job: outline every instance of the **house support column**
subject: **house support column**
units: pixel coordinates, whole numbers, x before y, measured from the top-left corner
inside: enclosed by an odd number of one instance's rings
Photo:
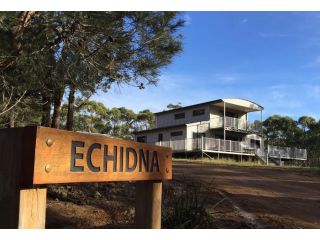
[[[226,110],[225,101],[224,103],[224,111],[223,122],[224,136],[224,140],[226,140]]]
[[[269,143],[267,146],[267,156],[266,157],[267,165],[268,167],[269,159]]]
[[[203,160],[203,156],[204,144],[204,138],[202,135],[201,140],[201,150],[202,158]]]
[[[262,118],[263,113],[262,115],[262,111],[261,109],[260,113],[261,127],[261,131],[260,129],[261,133],[260,131],[262,137],[263,130],[262,127],[262,122],[263,116]]]
[[[248,111],[246,114],[246,124],[245,122],[246,126],[246,130],[250,129],[249,128],[248,123]]]

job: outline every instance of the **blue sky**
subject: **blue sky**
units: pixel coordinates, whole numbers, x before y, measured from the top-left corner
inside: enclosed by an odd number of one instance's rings
[[[186,19],[186,25],[181,31],[184,36],[184,51],[176,57],[171,65],[162,70],[158,86],[148,86],[144,91],[128,86],[119,87],[115,86],[107,93],[100,93],[93,98],[102,102],[109,108],[124,106],[137,111],[148,109],[155,112],[164,110],[168,103],[174,103],[181,102],[183,106],[221,98],[245,98],[256,102],[264,107],[264,118],[274,114],[287,115],[296,118],[303,115],[309,115],[319,119],[320,115],[320,12],[185,12],[181,14]],[[259,115],[252,115],[254,119]]]

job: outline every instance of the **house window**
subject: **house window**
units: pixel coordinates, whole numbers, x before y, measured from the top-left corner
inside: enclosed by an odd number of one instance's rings
[[[195,109],[197,110],[193,110],[193,116],[198,116],[206,114],[205,113],[205,109]]]
[[[174,115],[175,120],[180,119],[186,118],[185,117],[185,113],[184,112],[182,113],[178,113]]]
[[[204,137],[207,135],[205,133],[193,132],[193,137],[194,139]]]
[[[137,138],[137,142],[141,142],[146,143],[147,141],[147,136],[138,136]]]
[[[161,133],[159,134],[158,135],[158,142],[162,142],[163,140],[163,134]]]
[[[225,114],[226,117],[239,118],[239,114],[237,113],[226,111]],[[224,112],[222,109],[220,112],[220,116],[224,116]]]
[[[171,137],[180,136],[184,135],[183,134],[183,132],[181,131],[177,131],[175,132],[171,132]]]
[[[251,146],[254,147],[254,146],[258,148],[260,148],[260,140],[251,139],[250,142],[251,142]]]

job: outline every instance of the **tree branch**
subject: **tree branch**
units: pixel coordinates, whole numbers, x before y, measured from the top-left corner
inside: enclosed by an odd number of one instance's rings
[[[25,94],[26,94],[27,90],[25,90],[18,100],[10,107],[4,111],[0,113],[0,116],[4,114],[12,109],[21,101]]]

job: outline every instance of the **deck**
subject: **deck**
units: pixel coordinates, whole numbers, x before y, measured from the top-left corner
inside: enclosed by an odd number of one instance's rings
[[[171,147],[173,152],[173,153],[192,152],[201,152],[214,153],[236,155],[253,156],[257,156],[265,161],[268,158],[273,158],[287,160],[285,159],[300,160],[307,160],[307,153],[306,149],[291,148],[287,147],[282,147],[269,145],[266,150],[259,148],[254,144],[242,141],[236,141],[202,137],[203,138],[198,138],[178,140],[165,141],[153,143],[160,146]]]
[[[246,133],[260,133],[262,129],[261,127],[261,123],[259,122],[250,122],[243,119],[236,118],[230,117],[220,117],[215,117],[210,119],[210,128],[212,129],[223,128],[224,124],[226,130],[229,131],[241,132]]]

